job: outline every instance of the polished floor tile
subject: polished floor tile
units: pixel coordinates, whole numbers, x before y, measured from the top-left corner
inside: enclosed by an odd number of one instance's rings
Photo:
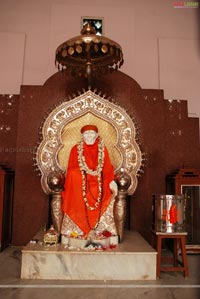
[[[20,279],[21,265],[21,248],[17,247],[9,247],[0,253],[0,299],[38,299],[46,298],[51,299],[55,298],[60,299],[64,299],[68,298],[73,299],[86,298],[103,299],[107,299],[111,298],[120,299],[124,298],[129,299],[184,299],[200,299],[200,255],[188,255],[189,271],[189,278],[185,279],[181,272],[171,272],[161,273],[160,279],[152,281],[130,281],[102,280],[98,281],[92,280],[87,281],[39,280]]]

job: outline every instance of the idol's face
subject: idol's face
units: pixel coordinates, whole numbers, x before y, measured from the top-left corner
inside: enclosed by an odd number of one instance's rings
[[[97,136],[98,138],[98,133],[96,131],[92,130],[88,130],[86,131],[82,134],[84,142],[88,145],[93,145],[95,143]]]

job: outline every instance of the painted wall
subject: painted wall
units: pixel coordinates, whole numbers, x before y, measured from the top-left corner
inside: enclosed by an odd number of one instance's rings
[[[54,64],[55,51],[58,45],[69,38],[81,34],[81,16],[104,17],[104,35],[118,42],[122,47],[124,54],[125,62],[121,70],[133,78],[144,88],[164,89],[165,99],[183,99],[188,100],[188,106],[189,115],[200,117],[199,91],[198,84],[200,76],[200,64],[199,17],[200,8],[174,8],[174,1],[170,0],[122,0],[102,0],[98,2],[90,0],[9,0],[1,0],[0,7],[0,94],[20,94],[20,85],[43,85],[46,80],[57,71]]]

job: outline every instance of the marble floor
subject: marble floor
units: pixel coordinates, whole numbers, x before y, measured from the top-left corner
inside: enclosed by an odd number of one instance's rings
[[[193,254],[188,255],[189,271],[189,278],[186,280],[181,272],[175,272],[161,273],[160,279],[150,281],[102,280],[88,280],[83,281],[77,280],[72,280],[68,281],[64,280],[47,280],[43,279],[39,280],[25,279],[20,279],[21,267],[21,248],[10,246],[0,253],[0,299],[40,299],[44,298],[53,299],[53,298],[62,299],[70,298],[71,299],[82,298],[107,299],[112,298],[119,299],[123,298],[130,299],[185,299],[200,299],[200,254],[191,255]]]

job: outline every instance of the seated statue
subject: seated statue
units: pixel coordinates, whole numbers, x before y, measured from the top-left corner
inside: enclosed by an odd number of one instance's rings
[[[86,125],[81,128],[81,141],[72,148],[70,153],[63,191],[62,192],[62,205],[63,217],[61,229],[61,234],[66,236],[70,234],[70,232],[74,232],[87,238],[92,232],[97,234],[106,231],[110,232],[113,235],[117,235],[113,212],[113,206],[118,190],[117,184],[114,180],[114,168],[110,160],[108,151],[98,133],[98,128],[94,125]]]

